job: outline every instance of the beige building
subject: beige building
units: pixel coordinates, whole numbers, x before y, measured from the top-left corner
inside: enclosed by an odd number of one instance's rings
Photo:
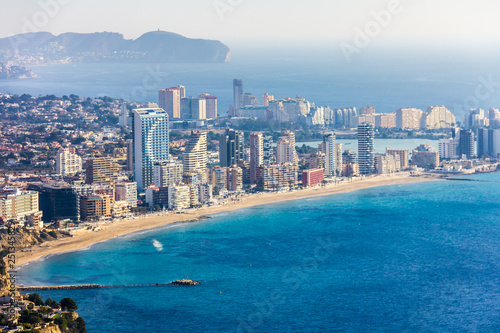
[[[386,155],[393,155],[394,157],[398,156],[400,163],[399,168],[400,170],[404,170],[408,168],[409,166],[409,154],[408,150],[400,149],[396,149],[386,148]]]
[[[404,130],[416,130],[421,128],[421,124],[424,113],[422,110],[414,108],[402,108],[396,111],[396,128]]]
[[[118,177],[118,168],[116,162],[113,158],[107,157],[102,157],[98,158],[94,158],[86,160],[86,184],[93,184],[114,185]]]
[[[258,185],[264,189],[268,191],[294,187],[296,186],[298,177],[298,168],[291,164],[284,164],[280,165],[265,165],[258,168]]]
[[[125,182],[120,182],[116,183],[115,192],[115,200],[118,201],[124,201],[128,202],[129,206],[132,207],[137,207],[137,183],[135,182],[127,182],[123,181]]]
[[[29,215],[33,215],[41,217],[42,212],[39,209],[39,196],[38,192],[34,191],[24,191],[17,189],[12,192],[12,193],[0,196],[0,217],[3,217],[7,219],[23,220],[27,220]]]
[[[182,182],[182,179],[184,171],[183,165],[180,161],[173,160],[166,161],[156,162],[154,166],[154,184],[159,187],[164,187]]]
[[[257,177],[257,168],[264,164],[264,138],[262,133],[258,132],[252,132],[250,135],[250,182],[255,184]]]
[[[394,154],[395,155],[390,154],[386,154],[382,155],[378,154],[380,155],[375,155],[375,169],[378,175],[379,174],[388,174],[400,171],[401,162],[399,156],[400,155]]]
[[[430,106],[427,111],[424,117],[422,127],[428,129],[434,129],[451,128],[456,125],[456,121],[455,117],[446,107],[442,106]]]

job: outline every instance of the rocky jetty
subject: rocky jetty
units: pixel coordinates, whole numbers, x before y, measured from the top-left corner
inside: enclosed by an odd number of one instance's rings
[[[186,286],[199,285],[200,283],[200,282],[193,280],[185,279],[181,279],[183,280],[177,280],[170,283],[171,285]]]

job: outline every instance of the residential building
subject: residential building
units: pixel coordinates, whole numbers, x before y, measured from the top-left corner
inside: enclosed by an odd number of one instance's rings
[[[395,159],[399,159],[400,163],[398,167],[398,171],[400,170],[404,170],[408,168],[409,168],[409,154],[408,150],[404,149],[392,149],[388,147],[387,149],[386,147],[386,155],[390,155],[394,156]]]
[[[243,83],[241,79],[234,79],[233,82],[233,107],[236,111],[237,110],[242,106],[243,88]]]
[[[252,132],[250,135],[250,181],[253,185],[257,180],[257,168],[264,164],[264,137],[262,133],[258,132]]]
[[[485,157],[496,158],[500,157],[500,129],[494,129],[480,128],[478,130],[478,134],[477,153],[478,157]]]
[[[428,169],[434,169],[440,165],[439,153],[433,149],[430,145],[426,144],[422,144],[412,151],[412,157],[411,161],[412,165],[423,168]]]
[[[181,100],[181,87],[171,87],[163,90],[159,90],[159,107],[167,112],[169,119],[177,119],[181,118],[181,104],[180,106]]]
[[[7,194],[0,195],[0,217],[7,219],[13,219],[19,221],[23,221],[28,219],[28,216],[37,217],[41,217],[42,213],[39,208],[39,193],[35,191],[23,191],[20,189],[16,189]]]
[[[459,143],[459,156],[464,156],[468,159],[473,158],[475,155],[475,136],[472,130],[461,130],[460,132]]]
[[[364,115],[375,114],[375,107],[369,105],[365,107],[361,107],[360,111],[360,115]]]
[[[177,184],[183,181],[182,180],[184,171],[183,165],[180,161],[174,160],[165,161],[155,162],[154,167],[154,184],[159,187],[165,187]]]
[[[86,184],[91,184],[114,185],[118,177],[118,167],[115,159],[108,157],[101,157],[99,158],[91,158],[86,161]]]
[[[373,125],[367,123],[363,123],[358,126],[358,160],[360,172],[363,176],[374,172],[374,130]]]
[[[228,167],[227,170],[227,189],[230,191],[241,191],[243,188],[243,172],[241,168],[239,167]]]
[[[66,175],[73,175],[77,173],[82,171],[82,160],[80,156],[76,154],[74,148],[60,148],[57,154],[56,159],[56,174],[65,176]]]
[[[205,171],[207,163],[207,135],[205,132],[197,131],[192,131],[190,139],[183,154],[183,167],[185,173],[201,173]]]
[[[308,170],[303,170],[302,175],[302,185],[305,187],[312,187],[322,183],[324,179],[324,169],[310,169]]]
[[[119,126],[125,128],[127,128],[128,127],[129,111],[124,103],[120,105],[119,118]]]
[[[459,157],[459,138],[450,138],[448,139],[440,139],[438,144],[439,150],[440,159],[448,159],[446,160],[454,159],[458,159]]]
[[[284,131],[281,136],[277,143],[276,154],[277,164],[290,163],[294,165],[298,167],[298,155],[296,151],[295,144],[295,133],[288,131]]]
[[[209,119],[216,119],[218,115],[218,107],[217,103],[218,101],[217,97],[207,94],[202,94],[198,96],[201,99],[205,99],[206,103],[206,118]]]
[[[262,189],[266,191],[292,188],[296,185],[298,177],[297,176],[298,169],[295,165],[288,163],[289,164],[273,165],[263,165],[257,168],[257,180],[258,186]]]
[[[220,166],[227,167],[240,164],[238,163],[244,160],[244,133],[240,131],[230,130],[232,129],[226,129],[225,135],[222,136],[219,142],[219,154]]]
[[[423,126],[421,127],[428,129],[436,129],[451,128],[456,125],[455,117],[446,107],[442,106],[430,106],[424,116],[422,121]]]
[[[321,144],[320,143],[321,147],[320,151],[325,155],[326,164],[325,165],[325,177],[336,177],[337,163],[336,161],[337,155],[335,144],[336,137],[334,133],[330,132],[323,135],[323,140]]]
[[[202,98],[187,97],[181,99],[181,119],[188,120],[203,120],[207,118],[207,106],[206,99]]]
[[[422,118],[424,113],[422,110],[414,108],[402,108],[397,110],[396,115],[396,128],[403,130],[417,130],[421,128]]]
[[[118,201],[126,201],[129,205],[131,207],[137,207],[137,197],[138,199],[137,190],[137,183],[135,182],[124,181],[116,183],[115,190],[115,200]]]
[[[139,191],[154,183],[154,163],[161,161],[165,161],[169,160],[169,119],[168,114],[162,109],[157,108],[153,109],[138,109],[134,110],[134,174],[137,185]]]
[[[181,210],[189,208],[191,203],[190,190],[189,186],[168,186],[168,206],[170,210]]]
[[[375,155],[375,169],[377,174],[390,174],[401,170],[401,166],[400,155],[396,154],[389,154],[379,154]]]
[[[96,195],[89,196],[80,196],[80,216],[83,221],[92,220],[98,219],[102,217],[109,217],[111,216],[113,204],[111,196],[105,195],[100,196]]]

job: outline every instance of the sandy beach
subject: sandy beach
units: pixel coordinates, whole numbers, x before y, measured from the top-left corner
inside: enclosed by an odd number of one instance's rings
[[[76,233],[73,237],[69,237],[47,242],[40,246],[32,247],[30,252],[16,252],[16,264],[19,266],[49,255],[73,251],[86,248],[93,244],[131,233],[150,229],[178,222],[194,221],[203,216],[220,212],[229,211],[259,205],[311,197],[347,192],[380,186],[438,180],[440,176],[432,175],[421,175],[417,177],[413,177],[406,175],[381,175],[351,182],[344,182],[337,184],[331,184],[324,187],[319,187],[283,193],[266,193],[244,196],[240,201],[228,203],[224,205],[192,210],[179,214],[175,214],[171,212],[164,216],[150,214],[144,217],[140,217],[101,224],[101,231],[95,231],[86,230]]]

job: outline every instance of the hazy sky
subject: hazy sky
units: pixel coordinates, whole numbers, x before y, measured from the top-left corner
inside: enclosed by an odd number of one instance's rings
[[[122,33],[127,38],[135,38],[148,31],[159,29],[175,32],[190,37],[217,39],[227,43],[233,43],[257,40],[271,42],[279,39],[297,41],[305,40],[342,41],[352,43],[357,31],[372,28],[374,38],[386,41],[412,40],[418,43],[433,42],[439,44],[444,41],[457,41],[461,43],[484,42],[498,43],[500,35],[500,1],[490,0],[307,0],[139,0],[0,0],[0,38],[25,31],[47,31],[57,34],[65,32],[94,32],[109,31]],[[377,23],[372,13],[391,9],[393,13],[382,24]]]

